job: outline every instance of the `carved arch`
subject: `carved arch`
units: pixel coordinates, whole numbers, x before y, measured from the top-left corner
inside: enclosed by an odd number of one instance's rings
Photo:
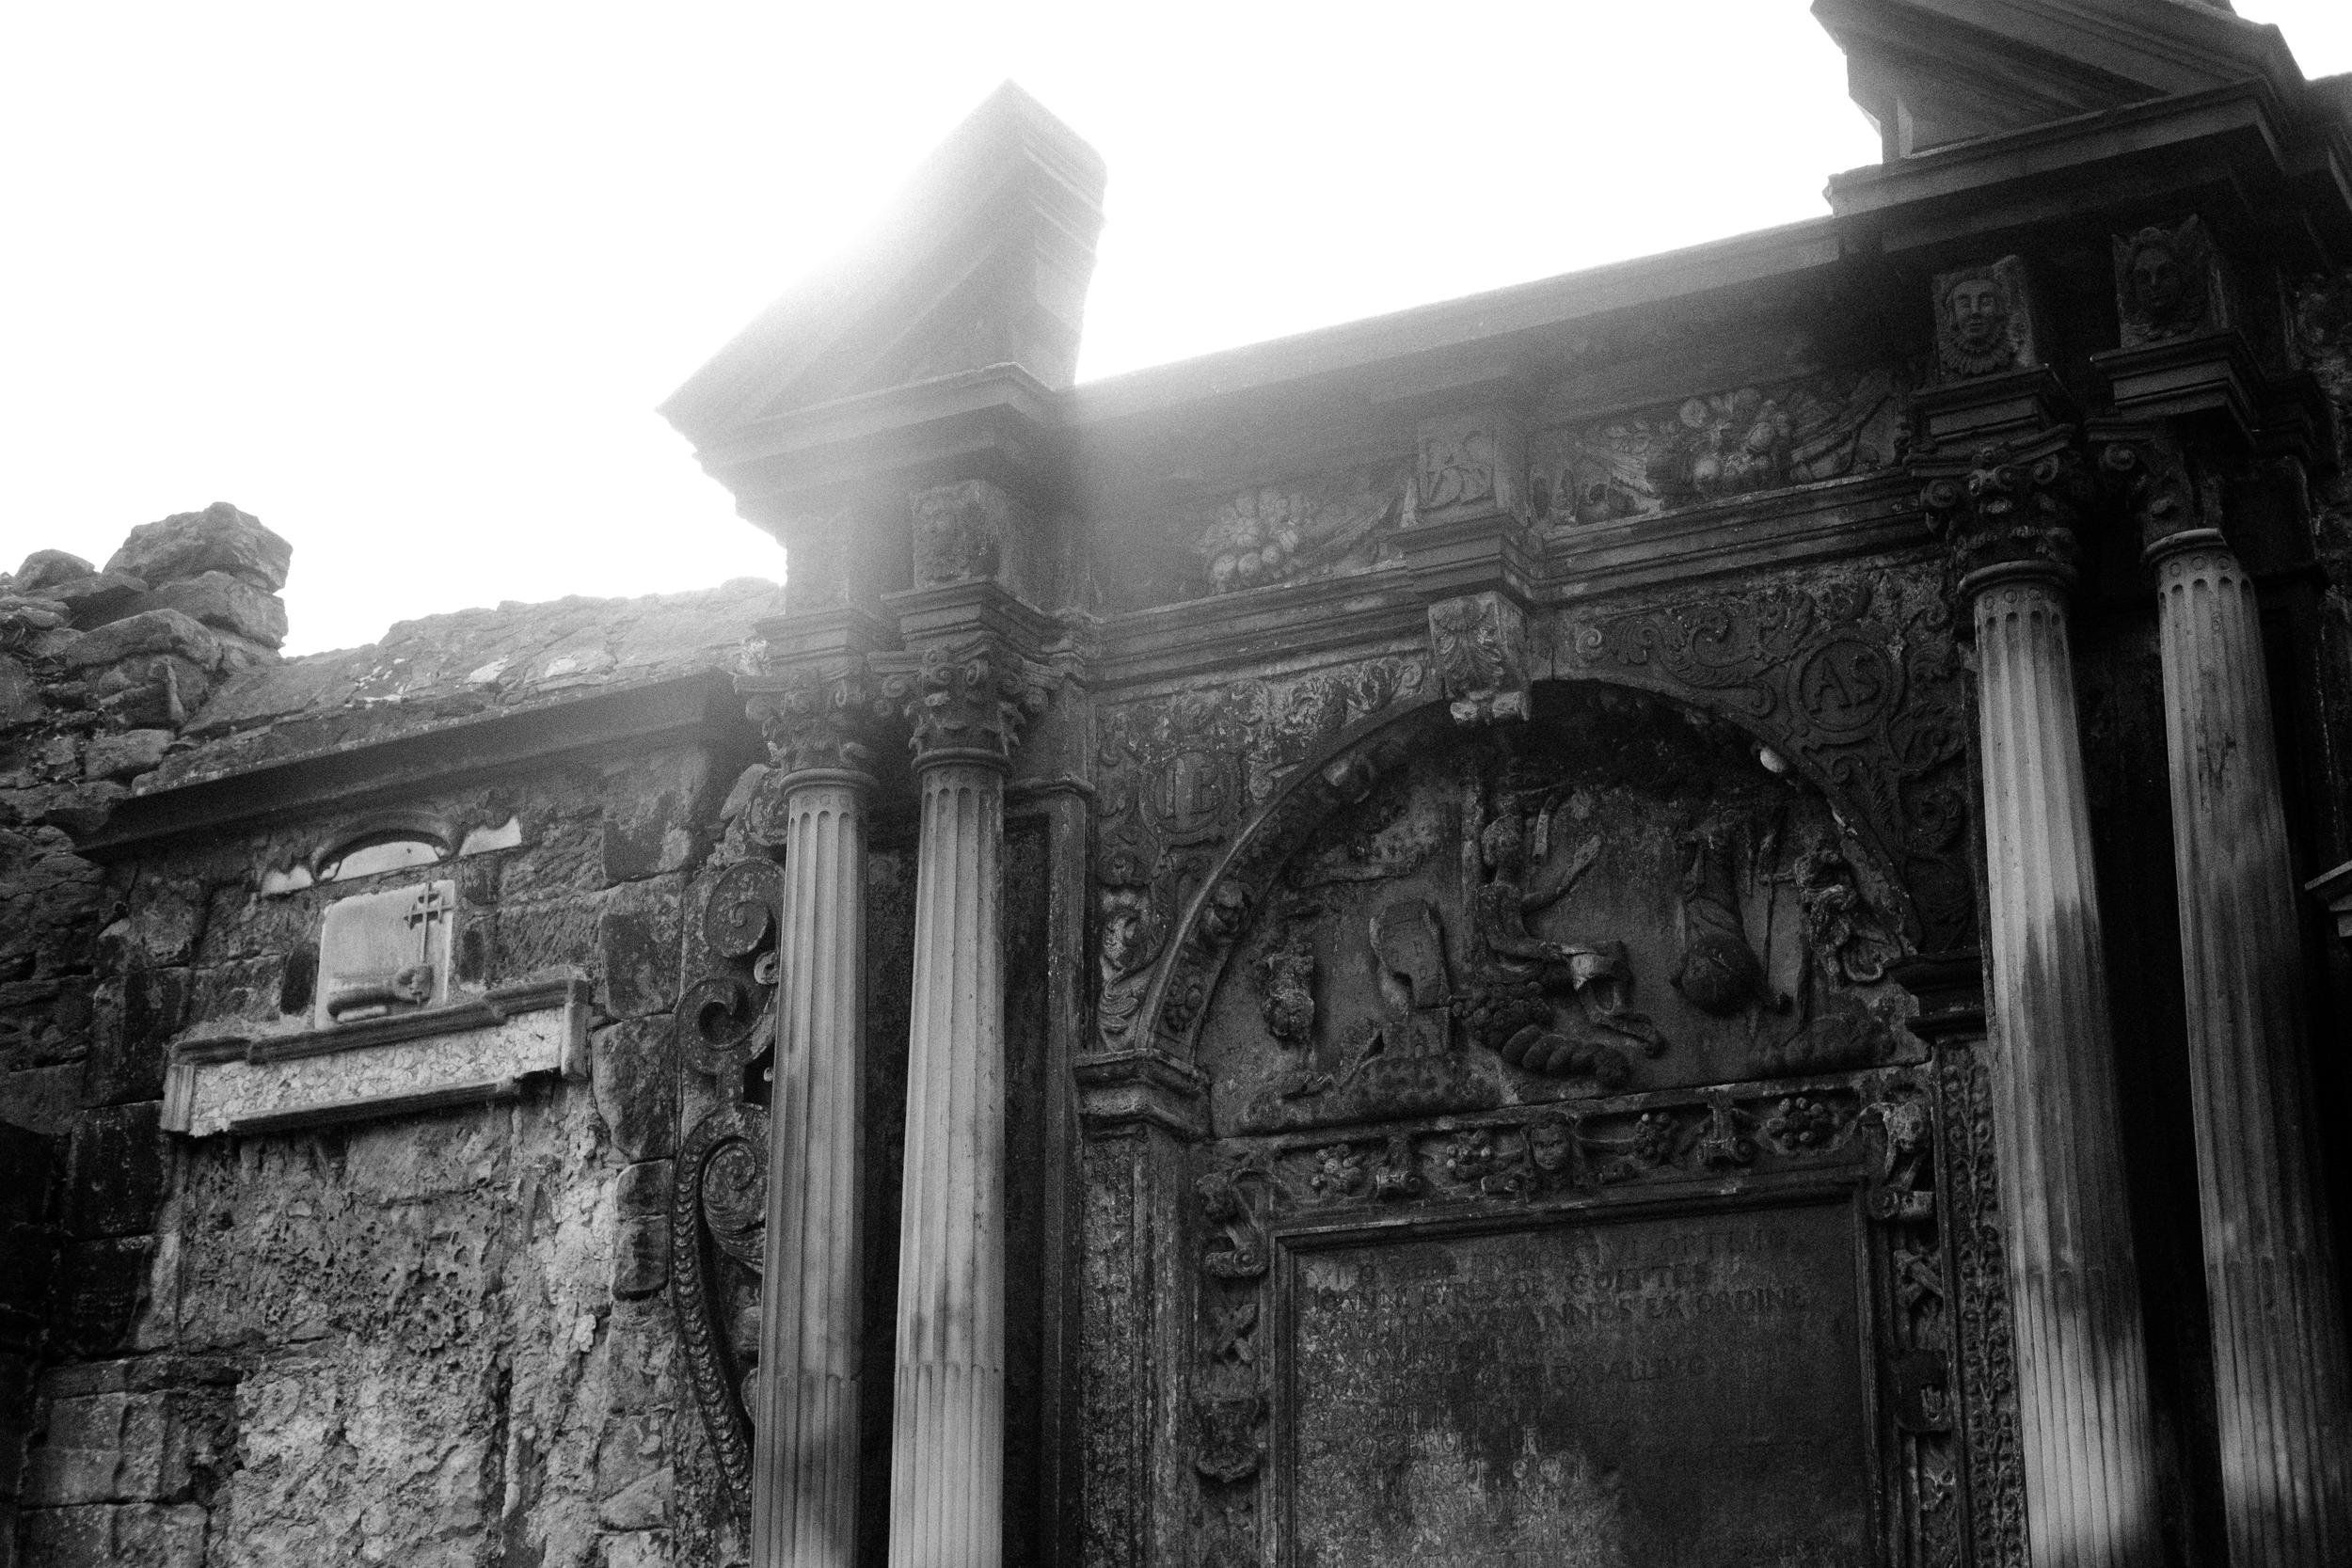
[[[1307,835],[1330,814],[1364,799],[1385,774],[1426,745],[1452,745],[1465,734],[1440,694],[1374,714],[1339,732],[1306,758],[1242,826],[1182,911],[1143,998],[1144,1038],[1183,1061],[1196,1060],[1200,1029],[1221,982],[1232,949],[1266,893],[1269,881]],[[1544,694],[1568,689],[1614,689],[1736,730],[1825,800],[1841,822],[1853,827],[1872,819],[1861,791],[1870,785],[1866,768],[1851,755],[1821,756],[1820,749],[1797,744],[1766,706],[1709,699],[1662,680],[1616,679],[1588,675],[1534,681],[1540,723]],[[1916,954],[1918,924],[1911,906],[1911,892],[1877,833],[1855,834],[1877,879],[1902,902],[1904,953]]]

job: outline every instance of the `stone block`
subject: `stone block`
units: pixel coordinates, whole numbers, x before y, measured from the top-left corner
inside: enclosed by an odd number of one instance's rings
[[[145,1300],[155,1243],[151,1235],[72,1243],[61,1249],[52,1318],[55,1328],[52,1349],[72,1356],[97,1357],[118,1354],[125,1347]]]
[[[36,723],[45,717],[47,709],[40,686],[23,662],[6,655],[0,655],[0,733]]]
[[[10,585],[11,592],[21,594],[31,594],[53,584],[92,575],[97,569],[90,562],[63,550],[40,548],[28,555],[16,572]]]
[[[101,1107],[161,1097],[165,1044],[185,1022],[191,977],[183,968],[129,971],[100,998],[84,1070],[83,1098],[86,1104]]]
[[[283,602],[275,594],[262,590],[224,571],[211,570],[192,578],[164,583],[147,590],[139,598],[135,610],[175,610],[216,629],[274,648],[283,642],[288,626]]]
[[[194,578],[213,570],[227,573],[265,593],[275,594],[284,586],[291,559],[292,545],[254,518],[227,502],[216,502],[201,511],[177,515],[132,529],[124,544],[107,562],[106,570],[133,573],[156,585]]]
[[[668,1532],[657,1530],[634,1530],[609,1535],[604,1538],[603,1568],[671,1568],[673,1559]]]
[[[653,1296],[666,1287],[670,1231],[667,1216],[649,1216],[622,1220],[615,1233],[612,1292],[616,1299],[627,1301]]]
[[[141,578],[124,573],[94,573],[53,584],[43,591],[44,595],[67,606],[76,627],[87,631],[146,607],[137,602],[148,591],[148,584]]]
[[[673,1171],[672,1162],[667,1159],[637,1163],[624,1168],[615,1183],[616,1211],[625,1219],[641,1218],[667,1213],[671,1193]]]
[[[86,778],[125,780],[156,768],[174,736],[172,730],[160,728],[141,728],[96,736],[89,744],[82,759]]]
[[[95,781],[49,792],[41,800],[32,819],[38,823],[57,827],[78,837],[87,837],[105,823],[116,803],[130,797],[128,786],[110,781]]]
[[[164,1189],[163,1148],[159,1134],[160,1100],[94,1109],[79,1118],[69,1146],[66,1175],[67,1234],[76,1242],[142,1234],[151,1229]]]
[[[666,1159],[675,1150],[676,1106],[668,1017],[622,1022],[597,1030],[592,1039],[592,1077],[595,1101],[617,1153],[632,1162]]]
[[[647,1413],[626,1416],[610,1422],[599,1436],[596,1460],[599,1522],[611,1529],[642,1529],[662,1526],[675,1486],[675,1475],[665,1443],[661,1417]]]
[[[629,884],[598,921],[598,949],[602,964],[604,1006],[608,1013],[619,1019],[668,1013],[675,1002],[679,968],[676,888],[670,885]]]
[[[234,1449],[234,1395],[231,1387],[200,1385],[188,1387],[132,1387],[71,1396],[52,1395],[47,1403],[41,1439],[32,1449],[24,1479],[24,1497],[32,1507],[60,1507],[101,1502],[207,1502]]]
[[[118,664],[139,656],[171,655],[183,657],[202,672],[218,667],[222,648],[216,635],[195,619],[175,610],[161,609],[143,611],[110,623],[82,636],[64,655],[61,663],[70,670],[87,670]]]
[[[47,1568],[203,1568],[208,1520],[207,1510],[193,1504],[99,1504],[69,1508],[31,1510],[23,1516],[21,1531],[24,1562]]]

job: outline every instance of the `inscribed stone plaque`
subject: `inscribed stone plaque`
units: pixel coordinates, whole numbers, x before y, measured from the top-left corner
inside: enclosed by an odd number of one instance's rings
[[[1878,1561],[1853,1212],[1849,1204],[1818,1201],[1692,1216],[1596,1220],[1514,1231],[1320,1247],[1294,1254],[1287,1470],[1298,1568],[1857,1568]]]

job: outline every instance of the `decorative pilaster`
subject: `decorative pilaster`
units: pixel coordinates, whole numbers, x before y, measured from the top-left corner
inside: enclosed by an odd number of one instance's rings
[[[2310,1101],[2296,1057],[2305,1037],[2300,945],[2254,585],[2214,522],[2217,494],[2176,453],[2156,442],[2108,447],[2102,465],[2126,478],[2157,581],[2180,927],[2207,1288],[2212,1321],[2221,1461],[2232,1561],[2318,1567],[2352,1553],[2352,1435],[2340,1305],[2313,1187]]]
[[[895,1382],[890,1554],[893,1568],[993,1568],[1001,1561],[1005,1343],[1004,1057],[1001,908],[1003,780],[1023,717],[1042,708],[1045,689],[1028,661],[985,635],[900,660],[887,689],[906,705],[921,797]]]
[[[2071,519],[2084,482],[2061,430],[2018,449],[1981,449],[1966,473],[1933,479],[1923,499],[1948,529],[1977,638],[1986,841],[1996,1157],[2017,1365],[2019,1413],[2032,1560],[2075,1568],[2134,1568],[2158,1560],[2157,1513],[2140,1310],[2126,1198],[2119,1113],[2064,595],[2073,575]]]
[[[850,1568],[856,1559],[862,1290],[861,1215],[866,822],[869,752],[861,736],[873,716],[874,697],[862,658],[797,667],[779,680],[746,681],[781,777],[781,804],[766,826],[783,859],[777,1012],[771,1099],[760,1352],[750,1401],[755,1429],[751,1560],[755,1568]]]

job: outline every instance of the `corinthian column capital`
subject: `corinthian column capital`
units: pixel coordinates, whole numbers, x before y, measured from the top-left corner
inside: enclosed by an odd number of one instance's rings
[[[773,765],[787,777],[818,770],[865,775],[870,772],[878,726],[892,715],[895,705],[885,698],[866,656],[855,655],[797,663],[771,675],[739,678],[737,688],[746,697],[749,715],[760,725]]]
[[[2147,558],[2152,559],[2178,548],[2220,543],[2222,478],[2167,425],[2123,426],[2099,431],[2098,467],[2101,476],[2119,495]]]
[[[1022,655],[1001,637],[985,632],[963,639],[933,643],[909,654],[876,657],[875,663],[883,673],[882,689],[885,698],[902,709],[910,727],[910,744],[918,768],[955,761],[1007,767],[1026,721],[1043,712],[1057,681],[1055,671]]]
[[[2060,427],[2025,439],[1978,446],[1965,460],[1946,465],[1919,464],[1922,506],[1949,548],[1951,566],[1964,594],[1996,567],[2004,577],[2023,572],[2072,580],[2079,548],[2076,530],[2094,488],[2070,428]]]

